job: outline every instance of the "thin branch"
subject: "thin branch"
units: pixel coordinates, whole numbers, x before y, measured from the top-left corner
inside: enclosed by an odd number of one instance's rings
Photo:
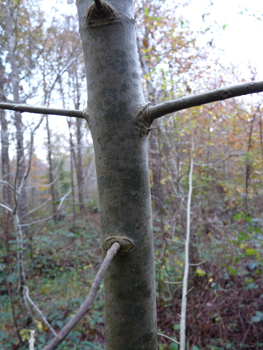
[[[109,265],[112,260],[120,248],[120,244],[116,241],[107,252],[106,256],[93,282],[89,293],[86,299],[74,317],[69,321],[52,341],[48,345],[43,348],[43,350],[54,350],[66,337],[69,333],[77,324],[91,308],[104,276]]]
[[[9,207],[1,203],[0,202],[0,206],[4,208],[12,213],[13,213],[12,209]]]
[[[61,208],[63,203],[67,196],[71,193],[72,189],[70,187],[70,189],[61,199],[59,206],[57,210],[58,212]]]
[[[37,183],[34,184],[29,186],[26,186],[27,189],[41,187],[45,187],[45,188],[49,187],[55,183],[58,179],[58,176],[56,176],[56,177],[52,182],[47,184]]]
[[[41,311],[35,304],[29,296],[29,291],[27,287],[25,285],[24,287],[26,291],[26,297],[30,303],[35,309],[39,314],[44,322],[53,333],[56,337],[57,335],[57,334],[53,328],[46,319]]]
[[[198,106],[205,104],[223,100],[235,97],[249,94],[258,93],[263,91],[263,80],[258,82],[254,82],[239,84],[202,93],[195,95],[161,103],[155,106],[149,106],[148,109],[149,117],[151,122],[156,119],[165,115],[171,113],[185,109]]]
[[[179,345],[181,344],[172,338],[168,336],[161,333],[157,333],[157,335],[164,337]]]
[[[190,266],[199,266],[207,262],[209,260],[205,260],[205,261],[199,263],[193,264],[189,263]]]
[[[186,296],[188,296],[191,292],[192,291],[193,291],[195,287],[193,287],[187,292]]]
[[[169,284],[174,284],[174,285],[178,284],[182,284],[184,282],[182,281],[178,282],[164,281],[164,283]]]
[[[184,242],[177,240],[176,241],[172,239],[166,238],[165,239],[173,243],[177,243],[185,245],[185,242]]]
[[[52,216],[50,216],[46,218],[34,221],[28,224],[20,224],[20,227],[27,227],[37,223],[52,219],[53,218],[53,214]]]
[[[14,191],[14,187],[8,182],[3,180],[0,180],[0,184],[2,184],[7,186],[11,189],[13,190],[11,191]]]
[[[30,140],[29,155],[28,165],[27,170],[24,175],[24,181],[26,180],[29,175],[31,169],[31,165],[33,156],[33,151],[34,139],[34,135],[37,130],[40,126],[44,118],[44,114],[40,119],[38,123],[31,132]],[[19,192],[20,193],[21,193],[20,189]],[[21,188],[22,191],[22,186]],[[22,185],[22,181],[21,184]]]
[[[215,162],[211,162],[203,164],[195,162],[194,161],[194,165],[200,166],[203,167],[212,166],[217,165],[224,162],[229,159],[233,157],[238,157],[246,155],[247,152],[244,152],[240,153],[236,153],[230,154],[230,155]]]
[[[5,109],[9,110],[18,111],[22,113],[25,112],[31,113],[35,113],[49,115],[59,115],[71,117],[75,117],[85,119],[84,116],[83,112],[79,110],[61,109],[55,108],[41,107],[26,105],[20,104],[6,103],[2,103],[1,101],[0,105],[0,109]]]
[[[25,214],[26,215],[21,216],[21,220],[22,219],[27,216],[31,214],[37,210],[41,208],[47,204],[51,199],[52,198],[48,198],[44,203],[37,207],[31,210]]]

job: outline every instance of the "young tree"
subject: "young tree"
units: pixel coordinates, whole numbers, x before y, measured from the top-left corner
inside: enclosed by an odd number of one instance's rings
[[[157,349],[154,260],[150,190],[148,166],[148,136],[152,122],[156,119],[173,112],[199,105],[242,95],[263,91],[263,82],[254,82],[215,90],[211,92],[162,103],[152,106],[143,96],[136,40],[136,30],[132,0],[109,0],[105,3],[98,0],[77,0],[81,36],[85,60],[88,95],[88,109],[84,114],[91,131],[94,145],[100,202],[101,228],[101,236],[104,256],[111,243],[118,242],[122,245],[125,240],[134,248],[126,255],[117,255],[107,271],[104,285],[105,295],[105,320],[106,346],[107,350],[132,350],[139,349],[150,350]],[[83,117],[80,111],[53,111],[53,113]],[[16,105],[16,110],[25,111],[37,111],[37,107],[28,107]],[[0,104],[0,106],[11,109],[15,107]],[[43,113],[44,109],[39,109]]]

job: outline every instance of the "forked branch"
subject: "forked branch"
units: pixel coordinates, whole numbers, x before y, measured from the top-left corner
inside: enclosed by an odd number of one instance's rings
[[[151,122],[156,119],[165,115],[185,109],[198,106],[205,104],[219,101],[231,98],[249,94],[258,93],[263,91],[263,81],[259,81],[257,82],[253,82],[235,85],[223,88],[221,88],[191,96],[178,99],[161,103],[155,106],[150,106],[148,110],[149,115],[148,117]]]

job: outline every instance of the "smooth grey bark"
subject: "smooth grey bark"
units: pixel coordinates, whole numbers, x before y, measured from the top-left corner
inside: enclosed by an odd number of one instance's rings
[[[138,118],[147,104],[143,95],[139,66],[133,5],[132,0],[111,0],[104,4],[102,13],[97,12],[92,0],[79,0],[77,3],[81,35],[85,60],[88,94],[88,120],[94,144],[100,204],[102,242],[112,236],[125,236],[134,241],[134,250],[128,254],[116,257],[107,271],[104,285],[105,293],[105,330],[107,350],[133,350],[137,349],[152,350],[157,349],[156,328],[156,310],[154,260],[150,190],[148,164],[148,129],[138,122]]]

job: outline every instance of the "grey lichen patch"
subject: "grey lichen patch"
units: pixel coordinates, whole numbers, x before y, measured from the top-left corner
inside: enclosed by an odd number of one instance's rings
[[[93,27],[98,26],[110,24],[116,20],[117,16],[116,12],[106,3],[102,1],[102,10],[98,11],[94,3],[88,10],[87,17],[87,24],[89,27]]]
[[[113,236],[109,237],[105,240],[103,245],[104,245],[105,250],[107,250],[111,247],[113,243],[118,242],[120,245],[120,249],[118,253],[118,255],[124,255],[130,252],[134,249],[134,244],[132,240],[125,236]]]

